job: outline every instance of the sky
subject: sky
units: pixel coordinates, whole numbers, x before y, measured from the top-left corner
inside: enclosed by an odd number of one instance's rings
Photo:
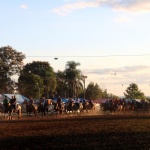
[[[0,1],[0,47],[6,46],[8,45],[20,52],[22,52],[26,57],[24,64],[34,61],[48,61],[55,71],[64,70],[67,61],[74,61],[80,63],[79,69],[87,76],[86,82],[86,86],[91,82],[97,83],[102,89],[107,89],[108,92],[119,96],[122,96],[129,84],[136,83],[141,91],[147,96],[150,96],[150,41],[150,1],[148,0],[35,0],[7,0],[3,1]],[[57,60],[53,59],[57,56]]]

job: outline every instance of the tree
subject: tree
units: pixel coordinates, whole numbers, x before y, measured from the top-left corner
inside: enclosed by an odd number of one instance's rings
[[[20,74],[19,80],[20,83],[22,78],[20,78],[22,76],[24,76],[24,78],[30,73],[40,77],[43,82],[43,86],[42,83],[40,86],[44,87],[43,95],[47,96],[48,99],[50,95],[51,94],[55,91],[56,87],[56,77],[53,69],[48,62],[34,61],[31,63],[27,63],[21,71]],[[27,78],[26,77],[26,82],[28,82]]]
[[[129,88],[128,86],[124,93],[125,98],[130,99],[145,99],[145,96],[143,92],[140,92],[142,91],[138,89],[138,85],[134,83],[131,83],[129,86]]]
[[[16,51],[16,50],[9,46],[4,46],[6,47],[1,47],[0,50],[0,84],[1,84],[0,88],[0,92],[3,93],[3,92],[8,93],[6,92],[11,93],[13,93],[14,89],[13,88],[12,83],[14,83],[11,78],[13,75],[17,75],[19,73],[23,66],[23,59],[25,59],[25,55],[20,52]]]
[[[102,97],[105,98],[109,98],[109,94],[107,93],[107,89],[105,89],[102,93]]]
[[[41,77],[37,75],[31,73],[31,74],[24,75],[20,76],[18,80],[18,84],[19,92],[23,95],[27,96],[25,97],[29,97],[33,96],[31,97],[38,99],[42,96],[44,89],[43,81]]]
[[[81,82],[83,78],[81,77],[83,76],[81,70],[77,69],[77,66],[81,65],[79,64],[81,63],[77,63],[73,61],[68,61],[66,65],[65,71],[64,71],[66,79],[66,82],[68,86],[69,97],[78,97],[80,93],[79,93],[82,88],[83,90],[83,84]]]
[[[102,98],[103,93],[102,90],[97,83],[95,84],[92,82],[90,82],[87,87],[86,89],[85,96],[86,99],[91,99],[89,98],[96,100],[94,99]]]
[[[111,99],[119,99],[119,97],[111,93],[108,93],[107,97]]]
[[[68,89],[68,85],[67,85],[65,73],[63,71],[59,71],[56,73],[57,85],[56,90],[56,94],[62,96],[60,97],[65,97],[66,98],[67,97]]]

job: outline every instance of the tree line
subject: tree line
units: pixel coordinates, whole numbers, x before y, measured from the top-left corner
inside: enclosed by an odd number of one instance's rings
[[[19,52],[10,46],[5,46],[0,48],[0,93],[16,93],[21,94],[27,97],[31,96],[36,99],[40,99],[39,98],[44,95],[48,98],[52,98],[59,95],[65,98],[71,97],[72,98],[76,97],[81,97],[86,99],[93,98],[91,99],[105,98],[118,99],[119,97],[111,93],[107,93],[107,90],[102,89],[97,83],[90,82],[85,89],[85,77],[80,69],[77,69],[77,67],[80,66],[80,62],[70,61],[67,62],[64,70],[55,72],[52,66],[48,62],[42,61],[34,61],[30,63],[24,64],[23,61],[26,57],[22,52]],[[125,98],[138,98],[145,99],[145,94],[140,91],[135,83],[131,83],[124,93]],[[14,81],[10,78],[14,75],[18,75],[18,81]]]

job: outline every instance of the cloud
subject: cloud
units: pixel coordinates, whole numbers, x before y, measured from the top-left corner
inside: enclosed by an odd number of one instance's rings
[[[28,5],[24,4],[23,4],[19,7],[22,9],[27,9],[28,7]]]
[[[59,7],[52,9],[51,13],[52,12],[62,16],[66,15],[72,11],[79,9],[82,9],[90,7],[108,7],[112,9],[117,11],[128,12],[150,12],[150,0],[90,0],[86,1],[79,1],[75,3],[69,3]]]
[[[115,68],[111,67],[105,68],[98,69],[100,68],[94,69],[82,69],[85,75],[86,74],[88,78],[86,80],[86,85],[88,85],[91,81],[98,84],[102,89],[107,89],[108,93],[112,93],[116,95],[123,95],[123,93],[129,85],[129,84],[134,83],[138,85],[139,89],[141,89],[145,94],[146,95],[150,95],[149,92],[150,76],[150,71],[149,73],[150,67],[150,65],[133,65],[131,66],[126,66]],[[116,75],[113,74],[116,72]]]
[[[84,73],[85,71],[88,77],[87,80],[97,83],[100,85],[104,83],[107,88],[110,88],[111,85],[115,87],[117,86],[117,85],[121,87],[125,87],[132,83],[135,83],[139,85],[144,85],[144,84],[148,86],[150,82],[149,75],[150,77],[150,73],[148,71],[150,68],[150,66],[145,66],[140,65],[142,66],[126,66],[118,68],[112,68],[94,69],[84,69]]]
[[[123,0],[121,2],[115,5],[114,4],[114,9],[121,11],[136,12],[150,12],[150,1],[148,0],[125,0],[127,1]]]
[[[115,72],[117,77],[118,76],[123,73],[124,74],[129,74],[129,73],[133,74],[139,72],[141,72],[142,74],[143,71],[148,72],[146,71],[150,69],[150,66],[146,66],[142,65],[144,66],[140,65],[142,66],[126,66],[119,68],[110,68],[96,69],[86,69],[83,71],[90,74],[105,75],[114,75]],[[149,74],[150,76],[150,73]]]
[[[64,16],[74,10],[87,8],[88,7],[97,7],[97,5],[98,7],[97,2],[87,2],[82,1],[74,3],[70,4],[67,4],[57,8],[51,10],[53,11],[50,11],[59,15]]]

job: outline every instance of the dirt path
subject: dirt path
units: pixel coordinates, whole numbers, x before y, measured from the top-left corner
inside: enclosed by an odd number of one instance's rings
[[[15,119],[11,121],[5,120],[0,120],[0,149],[44,149],[56,149],[54,150],[61,149],[87,149],[85,150],[114,149],[144,149],[146,150],[150,148],[150,116],[134,115],[96,115],[94,116],[67,117],[57,118],[52,117],[44,118],[37,118],[29,117],[31,118],[24,117],[20,120]]]

